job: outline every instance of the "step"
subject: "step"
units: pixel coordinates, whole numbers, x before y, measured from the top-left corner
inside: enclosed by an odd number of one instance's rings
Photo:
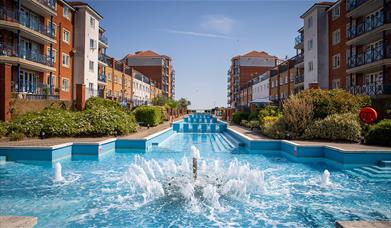
[[[361,169],[363,169],[374,174],[390,174],[391,176],[391,169],[381,169],[381,167],[377,168],[375,167],[377,166],[368,166],[366,167],[361,167]]]
[[[227,132],[223,132],[223,135],[229,140],[237,147],[240,147],[245,145],[244,143],[238,140],[232,136],[228,133]]]
[[[0,156],[0,165],[5,164],[7,160],[6,157],[7,156]]]
[[[225,150],[229,150],[232,149],[231,145],[225,140],[221,134],[216,134],[216,136],[220,142],[223,146]]]
[[[215,134],[210,135],[212,136],[214,143],[215,144],[217,149],[219,149],[215,152],[221,152],[222,150],[222,146],[215,136]]]
[[[361,168],[352,169],[354,170],[354,171],[366,176],[370,178],[389,178],[387,179],[391,180],[391,174],[374,174],[365,170]]]
[[[384,167],[390,167],[391,169],[391,161],[380,161],[379,164],[379,166]]]
[[[236,147],[224,134],[220,134],[220,137],[228,144],[231,149]]]
[[[345,170],[345,172],[349,174],[360,178],[368,181],[377,182],[383,182],[390,181],[390,178],[372,178],[367,176],[360,173],[358,173],[352,170]]]
[[[208,135],[209,141],[211,145],[213,151],[217,151],[215,144],[212,142],[213,138],[212,140],[212,135]]]

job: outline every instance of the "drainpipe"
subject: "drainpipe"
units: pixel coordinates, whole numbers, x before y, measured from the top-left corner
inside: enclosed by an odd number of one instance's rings
[[[49,63],[51,67],[55,67],[54,66],[51,61],[52,61],[53,58],[52,53],[53,49],[53,45],[51,42],[50,46],[49,59],[50,63]],[[50,71],[49,85],[50,87],[50,95],[53,95],[53,92],[52,71]],[[53,28],[52,30],[53,22],[53,16],[51,16],[50,19],[50,34],[52,38],[53,36]]]

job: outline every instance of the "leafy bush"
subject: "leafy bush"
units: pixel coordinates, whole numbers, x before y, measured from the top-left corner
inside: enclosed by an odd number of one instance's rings
[[[330,115],[338,113],[358,113],[359,109],[363,107],[371,104],[370,98],[367,96],[352,95],[344,90],[338,89],[331,90],[313,89],[305,90],[295,96],[299,99],[302,99],[309,103],[313,104],[314,112],[314,119],[324,118]]]
[[[251,128],[258,128],[259,126],[259,121],[257,120],[251,120],[248,122],[249,128],[253,129]]]
[[[121,109],[122,107],[118,102],[103,98],[99,97],[90,97],[86,102],[85,108],[86,110],[100,107],[107,108],[112,108]]]
[[[161,124],[163,121],[167,121],[169,120],[169,116],[166,108],[162,106],[155,106],[155,107],[160,109],[161,113]]]
[[[286,126],[286,125],[282,117],[271,116],[267,116],[262,119],[264,119],[263,124],[261,130],[263,134],[269,137],[277,139],[284,139],[287,137]]]
[[[391,119],[384,119],[378,123],[369,127],[369,130],[365,137],[365,142],[368,144],[382,145],[387,146],[391,146]]]
[[[284,121],[291,132],[294,138],[300,136],[312,121],[313,117],[313,107],[312,103],[300,98],[296,96],[294,96],[284,102],[283,105]]]
[[[0,121],[0,138],[6,135],[7,129],[6,124],[5,123]]]
[[[309,125],[305,131],[304,130],[303,138],[308,139],[319,139],[340,140],[344,140],[356,142],[359,142],[361,137],[361,128],[359,120],[358,115],[350,113],[343,114],[335,114],[327,116],[325,119],[318,120]]]
[[[241,125],[245,127],[249,127],[248,126],[249,121],[245,120],[241,120],[240,126]]]
[[[145,125],[154,126],[158,125],[161,121],[161,109],[154,106],[138,106],[134,111],[135,116],[138,122],[141,122],[145,124]]]
[[[255,111],[257,112],[251,112],[248,117],[249,122],[250,121],[254,120],[258,120],[259,116],[259,111]]]
[[[237,124],[240,124],[242,120],[247,120],[249,116],[249,113],[247,112],[236,112],[234,113],[233,113],[232,117],[232,121]]]
[[[13,133],[9,134],[10,140],[13,141],[19,141],[25,138],[25,135],[23,133],[19,132],[11,132]]]
[[[262,126],[264,125],[265,117],[277,117],[282,115],[281,111],[280,110],[277,106],[272,105],[268,105],[263,108],[259,110],[259,125]]]

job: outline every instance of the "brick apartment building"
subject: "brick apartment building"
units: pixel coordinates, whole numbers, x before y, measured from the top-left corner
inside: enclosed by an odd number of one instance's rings
[[[174,98],[175,96],[175,72],[172,65],[172,59],[165,55],[161,55],[149,50],[147,51],[138,51],[133,54],[129,54],[121,60],[128,66],[133,68],[147,76],[153,81],[155,82],[157,87],[162,90],[163,95]]]
[[[251,80],[267,71],[276,66],[279,58],[272,56],[265,52],[252,51],[247,54],[236,56],[231,59],[231,64],[230,68],[228,72],[227,87],[227,91],[228,103],[231,108],[239,109],[240,108],[248,108],[251,101],[252,95],[252,85]]]

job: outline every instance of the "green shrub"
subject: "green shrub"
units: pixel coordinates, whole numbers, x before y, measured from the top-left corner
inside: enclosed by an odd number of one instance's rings
[[[258,121],[259,117],[259,111],[254,111],[256,112],[251,112],[248,117],[248,119],[249,121],[256,120]]]
[[[369,127],[369,131],[368,132],[365,136],[365,142],[368,144],[378,145],[391,146],[391,119],[384,119],[378,123],[373,125]]]
[[[249,124],[249,128],[253,129],[254,128],[258,128],[259,126],[259,121],[257,120],[251,120],[250,122],[249,120],[248,126]]]
[[[87,110],[97,108],[99,107],[110,108],[122,109],[122,107],[118,102],[111,100],[99,97],[90,97],[86,102],[85,109]]]
[[[250,123],[246,120],[241,120],[241,121],[240,125],[246,127],[248,127],[248,123]]]
[[[269,137],[277,139],[283,139],[287,138],[286,125],[282,117],[270,116],[266,116],[265,118],[264,116],[264,121],[261,130],[263,134]]]
[[[161,113],[161,123],[165,121],[168,121],[169,120],[169,116],[166,108],[162,106],[153,106],[160,109]]]
[[[283,117],[285,122],[288,129],[292,134],[290,135],[294,138],[301,136],[304,131],[313,120],[313,107],[312,103],[300,98],[296,96],[292,96],[283,103]]]
[[[314,119],[321,119],[333,114],[342,113],[358,113],[361,107],[367,106],[371,104],[370,98],[367,96],[353,95],[349,93],[344,90],[338,89],[331,90],[313,89],[305,90],[298,94],[296,98],[303,99],[308,103],[312,103],[314,108]]]
[[[282,115],[282,113],[278,107],[273,105],[268,105],[259,110],[259,125],[262,126],[264,125],[265,117],[278,117]]]
[[[232,121],[237,124],[240,124],[242,120],[247,120],[249,116],[249,113],[247,112],[236,112],[234,113],[233,113],[232,117]]]
[[[13,133],[9,134],[10,140],[13,141],[19,141],[25,138],[25,135],[23,133],[19,132],[11,132]]]
[[[153,106],[138,106],[134,111],[135,116],[137,121],[150,126],[154,126],[158,125],[161,121],[161,109]]]
[[[7,127],[5,123],[0,121],[0,138],[6,135],[7,131]]]
[[[135,119],[133,115],[119,109],[111,108],[103,108],[99,109],[86,110],[83,114],[82,119],[79,121],[80,125],[79,128],[84,129],[78,133],[81,135],[93,136],[120,135],[125,135],[136,131],[136,123]]]
[[[357,114],[349,113],[345,113],[343,114],[335,114],[327,116],[325,119],[318,120],[309,125],[305,131],[302,137],[305,139],[319,139],[340,140],[344,140],[356,142],[359,142],[361,137],[361,128],[359,120]]]

